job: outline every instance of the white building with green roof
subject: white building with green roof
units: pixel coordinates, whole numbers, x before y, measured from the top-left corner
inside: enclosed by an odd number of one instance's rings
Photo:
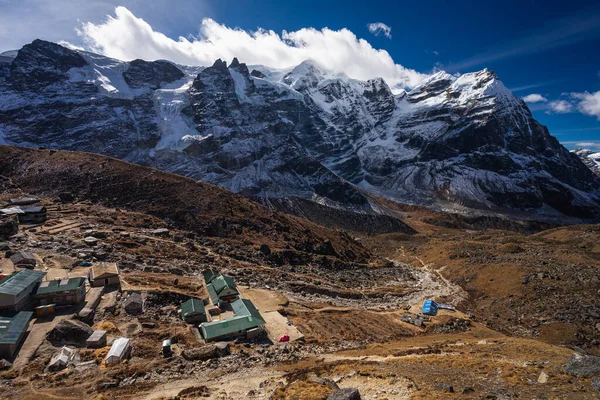
[[[46,274],[46,272],[25,269],[16,273],[6,277],[0,281],[0,311],[19,311],[25,308],[31,302],[33,293]]]

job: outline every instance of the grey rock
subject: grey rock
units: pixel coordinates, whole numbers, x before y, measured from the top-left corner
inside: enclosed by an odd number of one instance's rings
[[[600,377],[596,377],[594,378],[593,378],[591,383],[593,388],[598,392],[600,392]]]
[[[345,389],[340,389],[335,391],[327,397],[327,400],[361,400],[361,397],[359,392],[358,389],[354,388],[343,388]]]
[[[564,368],[565,373],[575,376],[580,377],[588,377],[596,375],[600,375],[600,357],[588,355],[574,354],[569,359],[566,364]]]

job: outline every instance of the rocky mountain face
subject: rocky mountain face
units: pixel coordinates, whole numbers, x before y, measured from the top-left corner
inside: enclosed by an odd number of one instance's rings
[[[590,150],[586,149],[577,149],[572,152],[575,154],[581,159],[583,163],[589,167],[595,174],[600,176],[600,152]]]
[[[37,40],[15,53],[0,55],[0,143],[97,152],[211,182],[244,195],[275,198],[298,197],[353,211],[378,212],[368,193],[374,193],[393,200],[444,208],[465,207],[496,211],[515,209],[541,214],[596,218],[600,215],[600,179],[534,120],[527,106],[508,91],[492,71],[485,70],[456,77],[440,72],[409,92],[393,93],[382,78],[359,82],[307,61],[287,71],[275,71],[259,66],[249,67],[235,59],[229,65],[220,59],[208,68],[178,66],[165,61],[134,61],[127,63]]]

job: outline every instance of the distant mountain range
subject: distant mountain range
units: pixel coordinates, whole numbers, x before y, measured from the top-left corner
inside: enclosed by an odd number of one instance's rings
[[[577,149],[572,151],[595,173],[600,176],[600,152],[586,149]]]
[[[260,66],[248,66],[235,59],[229,64],[219,60],[207,68],[176,65],[167,61],[119,61],[95,54],[68,49],[57,44],[37,40],[17,51],[0,54],[0,143],[101,153],[210,182],[248,196],[276,198],[295,197],[314,200],[321,204],[362,212],[379,212],[371,193],[396,201],[447,209],[474,209],[505,212],[516,210],[545,215],[598,219],[600,215],[600,178],[574,153],[569,152],[534,118],[524,102],[514,96],[490,70],[454,76],[440,71],[409,92],[393,93],[383,79],[361,81],[329,72],[327,68],[308,61],[288,70],[274,70]]]

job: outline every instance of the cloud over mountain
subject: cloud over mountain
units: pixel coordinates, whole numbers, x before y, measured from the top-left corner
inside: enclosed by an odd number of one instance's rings
[[[307,59],[311,59],[335,72],[344,73],[353,78],[364,80],[382,76],[393,89],[410,88],[418,84],[427,76],[414,70],[395,63],[387,51],[374,48],[370,43],[344,28],[339,30],[307,28],[279,34],[271,30],[258,29],[252,32],[226,26],[208,18],[202,20],[198,37],[172,39],[160,32],[154,30],[152,26],[142,19],[137,17],[125,7],[116,7],[114,16],[107,16],[106,20],[97,24],[90,22],[84,23],[78,31],[89,49],[114,58],[129,60],[139,58],[148,60],[165,59],[178,63],[193,65],[210,65],[218,58],[229,60],[235,57],[248,64],[260,64],[273,68],[286,68],[297,65]]]

